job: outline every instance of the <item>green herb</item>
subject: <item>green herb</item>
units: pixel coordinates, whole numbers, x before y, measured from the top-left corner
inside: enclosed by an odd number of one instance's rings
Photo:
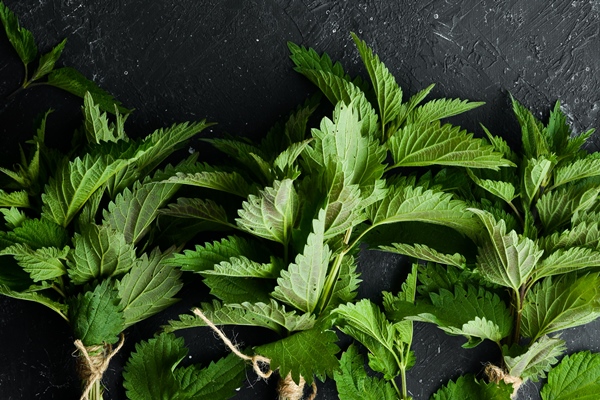
[[[547,383],[543,388],[541,392],[541,398],[544,400],[579,399],[595,399],[600,389],[600,358],[598,354],[585,351],[564,357],[561,362],[548,373],[548,378]]]
[[[565,342],[554,334],[559,331],[588,323],[600,316],[599,274],[594,267],[600,266],[598,222],[598,195],[600,191],[600,173],[597,153],[588,154],[581,148],[593,130],[574,137],[557,102],[547,124],[543,124],[513,98],[513,109],[521,127],[523,146],[521,154],[512,151],[502,139],[494,136],[486,130],[490,143],[518,166],[519,174],[486,170],[470,170],[462,177],[464,184],[455,192],[473,205],[469,210],[477,215],[484,228],[475,240],[478,246],[477,258],[466,259],[466,267],[462,272],[460,263],[445,261],[422,252],[415,256],[450,265],[427,264],[420,267],[419,277],[423,277],[415,305],[398,298],[389,302],[388,316],[395,321],[407,319],[433,323],[451,335],[464,335],[468,340],[464,347],[472,347],[487,339],[497,343],[503,354],[501,367],[491,366],[487,369],[489,379],[513,384],[515,394],[522,382],[541,379],[566,351]],[[387,246],[384,250],[397,251],[397,246]],[[455,387],[469,384],[456,381]]]
[[[9,41],[21,60],[24,68],[24,77],[21,85],[10,97],[27,88],[43,85],[48,85],[56,87],[83,98],[86,93],[90,93],[95,103],[99,105],[102,110],[113,113],[117,110],[121,113],[127,113],[131,112],[122,105],[108,93],[100,88],[92,81],[86,78],[74,68],[66,67],[56,68],[56,64],[59,59],[68,39],[62,41],[47,53],[39,55],[38,47],[33,36],[32,32],[21,26],[15,14],[7,8],[4,3],[0,0],[0,19]],[[33,64],[37,59],[37,67],[32,71]]]
[[[127,397],[132,400],[160,399],[195,400],[217,400],[231,398],[245,377],[245,365],[234,353],[202,369],[199,365],[190,365],[186,367],[178,366],[189,352],[185,349],[183,338],[177,338],[172,334],[162,333],[154,338],[136,344],[136,350],[130,357],[124,372],[124,386],[127,392]]]
[[[182,286],[179,271],[164,262],[174,251],[173,247],[161,251],[157,244],[158,230],[156,222],[162,208],[176,193],[180,185],[164,181],[180,170],[189,170],[197,158],[193,155],[176,166],[157,167],[186,141],[209,125],[205,122],[177,124],[138,140],[130,139],[124,132],[124,118],[117,112],[115,122],[111,122],[93,101],[91,94],[86,94],[84,104],[84,125],[80,139],[67,155],[44,146],[44,133],[47,114],[33,142],[33,154],[29,159],[23,154],[22,163],[14,170],[0,169],[14,181],[1,191],[0,209],[5,222],[0,234],[0,254],[4,262],[0,275],[0,293],[15,298],[38,302],[54,310],[69,322],[74,332],[84,374],[84,396],[97,399],[102,397],[101,377],[111,358],[122,345],[124,329],[161,311],[176,301],[174,297]],[[94,357],[104,366],[97,370],[90,367]]]
[[[332,63],[328,56],[291,44],[290,48],[296,69],[317,84],[334,106],[333,117],[322,119],[318,127],[307,132],[308,122],[317,106],[313,98],[297,109],[286,122],[275,126],[258,145],[238,137],[206,140],[233,159],[235,166],[219,167],[201,165],[196,173],[180,173],[166,181],[226,193],[219,205],[211,199],[187,198],[170,205],[165,215],[196,220],[198,228],[187,236],[190,240],[197,231],[218,227],[231,233],[229,237],[173,255],[166,264],[201,274],[216,300],[201,305],[202,313],[215,324],[251,325],[269,328],[282,336],[280,340],[254,348],[256,353],[268,358],[272,369],[278,369],[281,377],[312,384],[315,376],[322,380],[338,369],[336,335],[330,330],[336,317],[341,328],[366,344],[385,343],[387,347],[383,356],[378,349],[370,356],[390,381],[410,368],[413,358],[410,348],[412,329],[411,322],[390,323],[369,303],[337,307],[354,299],[359,281],[355,256],[365,238],[383,238],[382,230],[393,223],[402,232],[401,223],[418,222],[425,233],[437,226],[450,227],[458,241],[475,236],[481,228],[466,202],[455,199],[437,183],[399,174],[400,168],[437,165],[498,169],[513,164],[483,140],[440,120],[475,107],[481,103],[442,99],[421,104],[432,86],[403,102],[402,92],[387,69],[364,43],[354,38],[371,78],[373,89],[360,79],[350,79],[339,63]],[[172,321],[167,331],[207,325],[203,318],[183,314],[178,321]],[[430,243],[416,244],[404,244],[407,253],[428,252],[444,259],[457,257],[439,251]],[[365,334],[364,330],[382,323],[387,326],[383,331]],[[395,358],[399,361],[382,365],[383,361]],[[405,386],[396,392],[406,397]],[[374,107],[367,98],[377,99]]]

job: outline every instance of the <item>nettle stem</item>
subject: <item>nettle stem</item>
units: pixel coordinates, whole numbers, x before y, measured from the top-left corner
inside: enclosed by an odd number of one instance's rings
[[[515,317],[514,332],[512,342],[518,344],[520,341],[520,335],[522,319],[522,315],[524,303],[524,299],[526,291],[526,286],[527,285],[523,284],[518,291],[514,292],[515,298]]]

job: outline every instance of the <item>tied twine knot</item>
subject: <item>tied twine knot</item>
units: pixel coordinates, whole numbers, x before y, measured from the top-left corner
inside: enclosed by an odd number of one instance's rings
[[[234,354],[245,361],[250,361],[256,374],[260,377],[266,380],[271,376],[274,371],[270,369],[270,359],[260,355],[249,356],[241,352],[213,322],[204,315],[200,309],[196,308],[192,312],[202,319],[219,337]],[[279,400],[301,400],[303,397],[304,389],[306,382],[304,378],[300,375],[299,384],[295,384],[290,372],[286,377],[280,380],[278,386]],[[312,382],[312,393],[307,400],[313,400],[316,398],[317,390],[316,384]]]
[[[519,377],[513,376],[509,374],[502,369],[490,363],[488,363],[485,368],[484,372],[489,380],[497,384],[501,381],[507,384],[512,385],[513,389],[513,392],[511,396],[512,399],[516,398],[517,393],[520,387],[523,383],[523,380]]]
[[[89,346],[85,346],[81,340],[77,339],[74,343],[80,354],[80,359],[78,365],[81,378],[86,384],[80,400],[89,400],[90,393],[95,383],[101,381],[103,374],[108,368],[110,361],[124,345],[125,336],[121,333],[119,342],[114,350],[112,345],[108,344]]]

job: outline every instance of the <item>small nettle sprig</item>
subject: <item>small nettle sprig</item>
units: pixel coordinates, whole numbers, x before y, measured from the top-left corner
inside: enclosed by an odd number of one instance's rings
[[[416,304],[410,304],[401,299],[386,294],[387,315],[394,321],[406,319],[434,323],[449,334],[465,336],[468,340],[464,347],[474,347],[487,338],[498,344],[502,355],[500,366],[488,365],[486,372],[490,380],[512,384],[512,390],[504,398],[516,393],[521,383],[542,378],[566,351],[565,343],[556,332],[588,323],[600,317],[600,260],[598,218],[600,186],[600,164],[597,153],[588,153],[581,148],[593,132],[593,129],[574,137],[558,102],[550,114],[547,124],[543,124],[516,100],[512,99],[513,109],[521,128],[522,138],[522,151],[518,153],[510,149],[504,140],[486,131],[490,142],[518,167],[518,174],[499,171],[467,170],[456,192],[473,206],[469,209],[478,216],[484,228],[474,239],[478,249],[476,257],[470,257],[465,267],[429,258],[430,263],[419,267],[420,282]],[[470,377],[461,379],[439,392],[436,398],[448,398],[448,393],[482,386]],[[584,378],[591,372],[574,365],[570,374]],[[548,387],[554,387],[555,383],[549,382]],[[556,389],[543,389],[551,393]]]
[[[0,20],[9,41],[23,64],[24,72],[22,84],[9,96],[9,100],[25,89],[44,85],[53,86],[83,98],[86,93],[90,93],[96,103],[104,111],[112,113],[116,110],[121,113],[127,113],[131,111],[122,106],[120,102],[107,92],[88,79],[73,67],[55,67],[65,47],[67,40],[66,38],[48,52],[40,55],[35,39],[31,31],[21,26],[16,15],[0,0]],[[37,60],[37,66],[32,69]]]
[[[497,169],[514,165],[491,145],[460,128],[440,121],[481,105],[460,100],[442,99],[424,102],[433,85],[404,101],[402,91],[385,66],[366,44],[353,36],[370,78],[371,87],[359,78],[351,79],[339,64],[313,50],[289,44],[292,59],[298,70],[316,84],[335,107],[332,118],[323,118],[317,128],[306,129],[317,105],[312,99],[295,111],[285,123],[277,126],[258,144],[237,137],[206,140],[234,161],[226,167],[203,165],[203,172],[180,173],[166,181],[226,193],[210,198],[180,198],[162,213],[197,221],[197,231],[219,227],[230,235],[175,255],[165,263],[202,275],[215,300],[200,305],[200,315],[183,315],[167,327],[168,331],[207,325],[207,319],[216,325],[247,325],[265,327],[281,335],[281,339],[255,348],[254,352],[270,362],[270,371],[277,369],[281,377],[296,384],[313,384],[314,378],[324,379],[339,368],[337,336],[331,329],[334,324],[372,349],[370,366],[385,375],[384,387],[392,389],[396,396],[407,398],[406,386],[397,387],[394,378],[400,374],[405,383],[405,372],[415,362],[410,347],[412,336],[412,322],[382,323],[386,316],[367,300],[351,306],[360,280],[357,272],[356,255],[365,239],[385,241],[385,228],[391,225],[404,232],[402,224],[417,223],[427,235],[438,227],[453,231],[457,237],[475,237],[482,227],[466,203],[441,190],[430,174],[428,178],[401,175],[401,167],[443,166]],[[414,241],[398,245],[397,250],[412,256],[428,255],[439,260],[452,260],[462,266],[465,259]],[[414,300],[414,287],[406,287],[406,300]],[[356,355],[349,355],[346,359],[351,364],[356,362]],[[375,332],[368,331],[371,326],[379,326]]]
[[[205,122],[176,124],[166,129],[160,129],[141,139],[132,139],[124,132],[125,117],[117,112],[113,123],[95,104],[90,94],[85,94],[83,108],[84,122],[69,153],[63,154],[45,145],[45,128],[50,112],[42,120],[41,125],[31,143],[33,150],[28,158],[22,150],[22,162],[13,169],[0,168],[13,181],[0,191],[0,208],[4,221],[0,235],[0,254],[2,261],[0,272],[0,294],[20,299],[38,302],[55,311],[71,325],[75,336],[84,387],[83,398],[101,399],[102,395],[101,377],[111,358],[124,342],[123,330],[161,311],[176,301],[174,297],[182,286],[179,270],[165,264],[164,260],[174,251],[174,247],[159,249],[156,239],[160,237],[157,220],[160,210],[178,191],[180,184],[164,182],[178,171],[191,169],[196,159],[193,155],[176,165],[163,166],[166,158],[209,125]]]

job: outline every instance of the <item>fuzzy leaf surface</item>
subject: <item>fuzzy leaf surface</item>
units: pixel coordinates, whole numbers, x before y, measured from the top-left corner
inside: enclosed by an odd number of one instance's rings
[[[474,375],[468,374],[459,377],[456,381],[449,381],[447,385],[439,389],[432,397],[433,400],[454,400],[475,399],[498,400],[510,400],[513,390],[512,386],[502,382],[498,384],[492,382],[488,383],[476,379]]]
[[[31,277],[34,282],[49,280],[62,276],[67,272],[64,264],[69,250],[68,246],[62,249],[51,247],[46,247],[33,250],[29,246],[22,244],[15,244],[2,250],[0,255],[11,254],[14,256],[18,263]]]
[[[236,195],[245,198],[251,191],[250,186],[244,178],[238,172],[210,171],[203,171],[195,173],[186,173],[180,172],[168,179],[168,183],[175,183],[212,189]]]
[[[525,353],[512,356],[506,353],[506,346],[503,347],[504,359],[510,375],[520,377],[524,380],[530,379],[535,382],[540,378],[544,378],[546,374],[554,364],[558,362],[557,358],[561,356],[566,350],[565,342],[560,339],[543,336],[530,346]]]
[[[397,393],[390,383],[375,377],[368,376],[364,368],[364,362],[355,345],[351,345],[342,355],[340,361],[340,370],[334,372],[334,377],[340,400],[393,400],[397,399]]]
[[[26,191],[21,191],[7,192],[1,189],[0,190],[0,207],[15,207],[26,208],[30,207],[29,197]]]
[[[596,353],[592,353],[588,351],[584,351],[571,355],[565,356],[558,365],[553,368],[548,374],[548,379],[547,383],[540,392],[542,400],[568,400],[572,399],[587,400],[595,400],[600,392],[600,356]]]
[[[458,253],[452,254],[443,254],[430,247],[416,243],[412,246],[407,244],[399,243],[394,243],[390,246],[379,246],[380,249],[389,252],[406,255],[418,259],[442,264],[455,266],[463,269],[466,264],[466,260],[464,256]]]

